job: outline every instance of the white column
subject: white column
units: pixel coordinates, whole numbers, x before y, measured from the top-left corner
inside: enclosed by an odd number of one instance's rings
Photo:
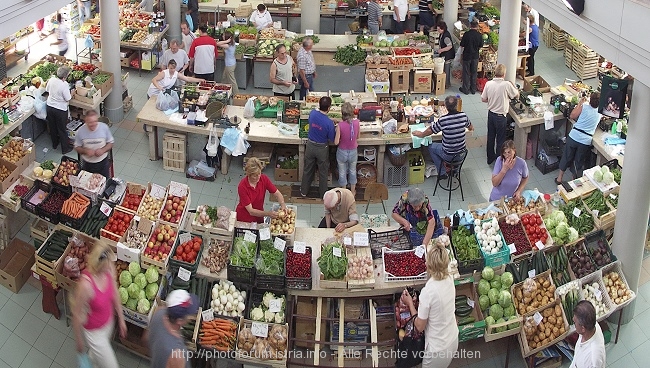
[[[116,123],[122,121],[124,116],[123,109],[121,83],[119,83],[121,76],[120,44],[119,27],[119,9],[117,1],[102,1],[100,5],[101,12],[100,13],[102,27],[101,40],[102,69],[114,74],[115,84],[112,91],[104,101],[105,114],[111,121]]]
[[[306,29],[314,30],[314,34],[320,33],[320,0],[303,0],[301,4],[301,33],[304,34]]]
[[[625,152],[626,159],[621,182],[615,229],[612,245],[613,252],[621,262],[624,274],[631,289],[637,293],[642,263],[645,238],[650,210],[650,191],[646,185],[650,182],[650,161],[646,159],[647,155],[647,145],[650,140],[650,131],[646,123],[650,115],[650,88],[637,81],[634,85],[632,105]],[[634,304],[631,304],[624,313],[624,318],[627,323],[634,316]]]
[[[443,18],[447,25],[449,30],[453,30],[453,25],[458,19],[458,12],[459,0],[445,0],[443,8]]]
[[[181,34],[180,25],[181,19],[185,19],[185,15],[181,13],[181,0],[165,0],[165,13],[166,21],[169,26],[169,31],[168,29],[167,36],[168,40],[175,39],[181,41]]]
[[[521,16],[522,0],[502,0],[501,5],[501,20],[509,20],[500,24],[499,33],[498,63],[506,65],[506,75],[505,79],[514,82],[516,78],[517,58],[517,51],[519,36],[519,27]]]

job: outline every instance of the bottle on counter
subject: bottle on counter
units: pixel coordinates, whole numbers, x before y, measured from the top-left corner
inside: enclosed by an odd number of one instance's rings
[[[7,109],[3,109],[2,114],[2,118],[4,126],[9,124],[9,118],[7,113]]]
[[[455,212],[453,216],[453,219],[452,224],[454,228],[458,226],[459,226],[460,218],[460,217],[458,213],[459,212]]]
[[[245,134],[249,134],[250,132],[250,122],[248,122],[247,125],[244,130]]]
[[[611,134],[613,135],[617,134],[618,127],[618,123],[617,120],[614,120],[614,121],[611,128]]]
[[[447,234],[450,234],[451,232],[451,219],[448,217],[450,216],[446,216],[444,220],[444,227]]]
[[[459,93],[456,95],[457,101],[457,110],[458,112],[462,112],[462,98]]]

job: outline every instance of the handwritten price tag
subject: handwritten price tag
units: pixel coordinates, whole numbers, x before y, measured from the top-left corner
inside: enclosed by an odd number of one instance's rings
[[[136,184],[131,183],[127,183],[127,193],[129,194],[138,195],[142,195],[142,190],[140,186]]]
[[[536,275],[536,271],[534,268],[533,270],[529,270],[528,273],[528,277],[530,278],[534,278]]]
[[[369,233],[363,232],[354,232],[353,235],[353,245],[356,246],[367,246],[369,245],[368,234]]]
[[[152,226],[152,222],[149,220],[145,218],[138,220],[138,230],[143,233],[148,234],[151,230]]]
[[[598,217],[599,213],[599,210],[593,210],[592,212],[595,217]]]
[[[252,322],[251,329],[252,334],[257,337],[266,338],[268,335],[268,324],[257,322]]]
[[[343,238],[344,242],[344,245],[352,245],[352,239],[349,237],[345,237]]]
[[[269,303],[269,311],[273,313],[277,313],[281,311],[282,303],[282,299],[271,299]]]
[[[312,36],[314,33],[315,32],[311,29],[306,29],[305,32],[306,36]]]
[[[112,207],[109,206],[106,202],[102,202],[102,205],[100,206],[100,210],[104,215],[108,217],[110,215],[112,211]]]
[[[424,256],[425,252],[425,250],[423,246],[417,246],[415,250],[415,255],[420,258],[422,258]]]
[[[337,257],[341,257],[342,256],[341,249],[342,248],[334,247],[333,250],[333,255]]]
[[[202,310],[201,316],[202,314],[202,320],[208,322],[213,320],[214,318],[214,310],[211,308],[203,311]]]
[[[70,185],[74,187],[80,187],[80,180],[78,176],[72,175],[68,177],[70,181]]]
[[[474,308],[475,304],[475,303],[472,299],[468,298],[467,300],[467,304],[472,308]]]
[[[618,197],[616,195],[612,193],[612,194],[609,195],[610,198],[614,200],[615,199]]]
[[[188,188],[186,185],[172,181],[170,184],[169,189],[169,194],[178,197],[183,197],[187,196],[188,192]]]
[[[534,322],[535,320],[536,325],[538,325],[542,322],[543,318],[541,314],[538,312],[536,312],[533,316]]]
[[[257,239],[257,235],[253,233],[250,231],[246,230],[244,233],[244,239],[245,241],[254,243]]]
[[[581,211],[579,208],[574,208],[573,212],[572,212],[575,217],[580,217]]]
[[[601,301],[602,299],[602,294],[600,290],[601,289],[596,289],[594,292],[594,296],[595,296],[597,301]]]
[[[271,235],[270,228],[266,227],[267,228],[262,228],[259,230],[260,240],[266,240],[271,238]]]
[[[283,239],[279,237],[276,237],[274,240],[274,247],[281,252],[285,252],[284,251],[286,245],[286,241]]]
[[[512,254],[516,253],[517,250],[514,244],[515,243],[510,243],[512,244],[508,244],[508,246],[510,254]]]
[[[294,241],[293,252],[296,253],[301,254],[305,254],[306,252],[306,243],[304,242]]]
[[[132,218],[137,222],[139,222],[141,220],[140,216],[136,215]]]
[[[538,250],[540,250],[544,249],[545,245],[540,241],[538,241],[535,243],[535,247],[536,246]]]
[[[183,268],[184,267],[179,267],[178,276],[181,280],[186,281],[186,282],[190,280],[191,274],[191,272],[190,271]]]
[[[149,194],[153,197],[159,199],[164,198],[166,194],[166,189],[163,187],[157,184],[153,183],[152,185],[151,183],[151,189]]]
[[[190,233],[183,233],[179,235],[179,240],[180,244],[183,244],[187,242],[191,241],[192,237]]]

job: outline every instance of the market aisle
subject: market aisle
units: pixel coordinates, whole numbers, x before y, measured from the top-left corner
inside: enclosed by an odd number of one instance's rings
[[[19,294],[13,294],[5,288],[0,288],[0,368],[38,367],[67,368],[77,366],[71,330],[66,324],[41,311],[41,293],[37,287],[27,283]],[[115,148],[115,171],[122,179],[144,183],[148,181],[163,183],[173,180],[189,184],[194,195],[192,202],[225,205],[233,208],[237,199],[236,186],[243,175],[241,158],[233,159],[228,177],[219,175],[214,182],[190,181],[180,174],[162,170],[162,161],[149,161],[148,156],[148,142],[141,125],[135,122],[137,113],[146,101],[146,90],[154,73],[144,74],[140,78],[131,70],[128,87],[135,106],[123,122],[113,125],[112,130],[116,139]],[[646,259],[642,272],[635,319],[622,328],[619,344],[608,346],[608,367],[632,368],[645,366],[646,352],[650,350],[650,282],[650,259]],[[468,203],[481,203],[486,201],[492,188],[490,181],[491,169],[485,165],[485,151],[483,147],[471,148],[463,170],[465,201],[461,201],[458,192],[452,195],[451,208],[467,208]],[[459,359],[452,362],[452,367],[503,367],[505,361],[506,341],[499,341],[488,344],[481,340],[461,344],[460,348],[481,351],[481,359]],[[575,75],[564,66],[563,53],[548,49],[542,45],[536,55],[538,72],[552,85],[562,84],[565,78]],[[480,140],[486,133],[486,107],[480,101],[480,94],[463,96],[463,106],[476,128],[476,139]],[[528,188],[537,188],[545,193],[555,191],[554,172],[543,176],[534,166],[534,160],[528,160],[531,175]],[[299,205],[299,226],[316,226],[323,215],[322,205]],[[60,160],[60,152],[52,152],[49,137],[45,134],[37,139],[37,160]],[[432,207],[446,214],[447,196],[440,194],[432,197],[434,180],[430,178],[419,186],[430,196]],[[149,367],[149,362],[118,348],[116,352],[121,366],[126,368]],[[511,367],[524,367],[518,346],[514,343],[511,347]],[[34,63],[50,50],[41,43],[32,49],[29,62]],[[405,188],[390,188],[387,206],[389,212]],[[27,70],[27,64],[22,62],[8,73],[17,75]],[[28,225],[17,236],[30,242]],[[370,206],[369,213],[381,213],[381,204]],[[245,93],[269,94],[268,90],[249,89]],[[446,94],[457,93],[459,81],[453,81],[453,88]],[[272,176],[272,171],[267,169],[266,174]],[[71,50],[66,57],[73,58]],[[385,362],[390,367],[393,362]]]

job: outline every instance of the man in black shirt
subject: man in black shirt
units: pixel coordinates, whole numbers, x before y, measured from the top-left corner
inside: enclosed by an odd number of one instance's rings
[[[477,77],[477,71],[479,55],[479,51],[483,44],[482,36],[478,30],[478,21],[475,19],[470,23],[471,29],[463,34],[460,45],[463,49],[462,54],[462,64],[463,68],[462,75],[462,86],[459,90],[466,95],[470,93],[475,94],[477,89],[476,85]]]

